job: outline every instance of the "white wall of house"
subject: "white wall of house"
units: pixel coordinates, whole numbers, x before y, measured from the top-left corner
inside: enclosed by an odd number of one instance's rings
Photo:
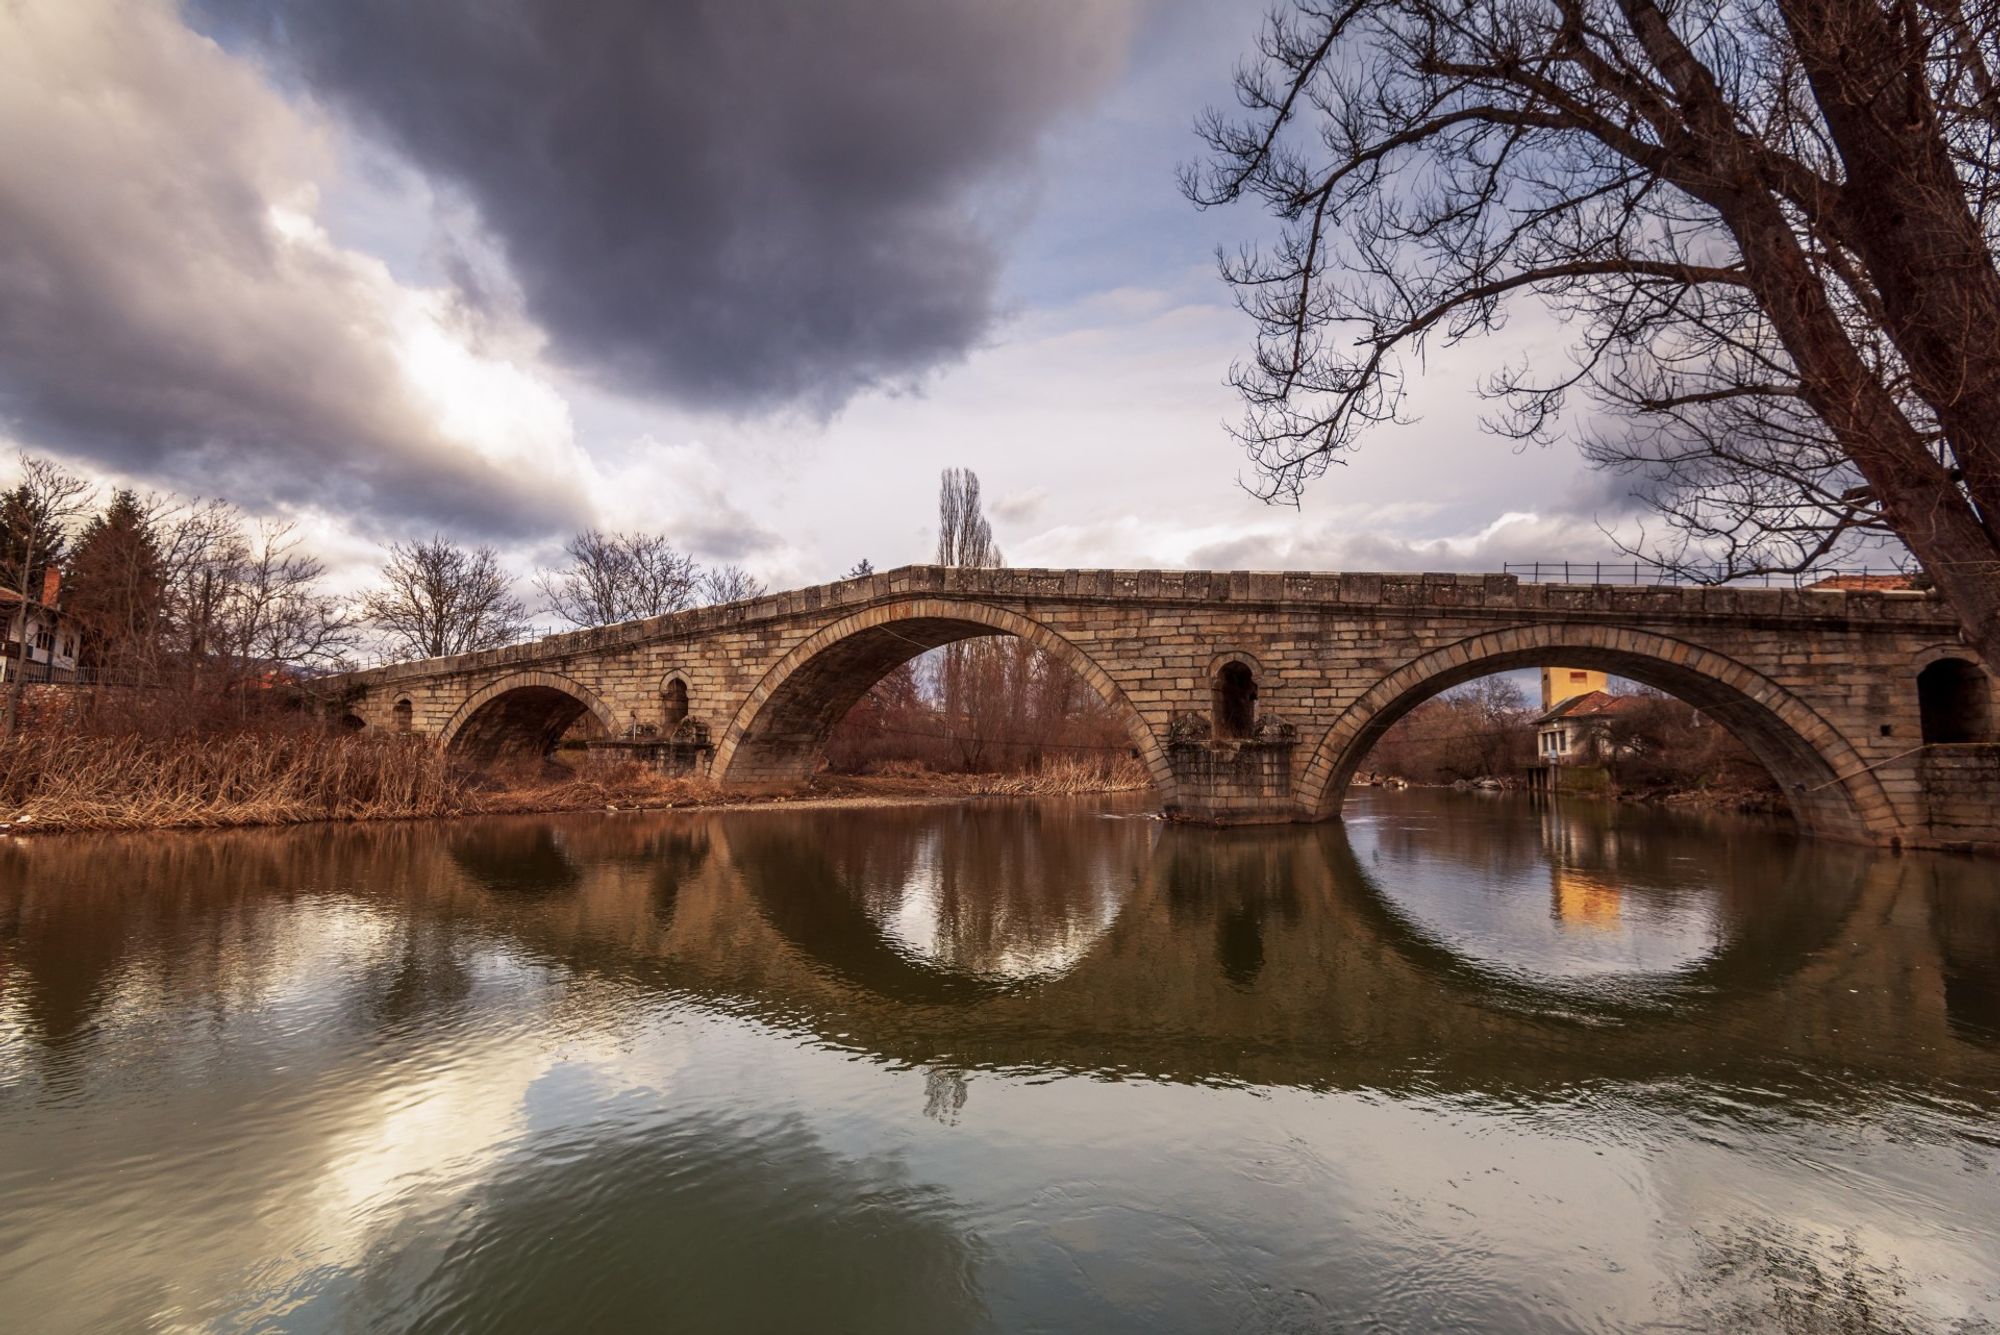
[[[28,644],[27,678],[31,680],[41,677],[48,668],[59,674],[73,673],[77,664],[77,635],[74,628],[62,625],[59,617],[45,608],[29,608],[25,615],[25,632]],[[8,619],[5,644],[4,669],[0,669],[0,680],[6,680],[14,671],[24,633],[24,613],[17,607]]]

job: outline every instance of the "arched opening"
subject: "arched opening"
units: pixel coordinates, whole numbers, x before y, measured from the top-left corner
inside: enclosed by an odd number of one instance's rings
[[[1109,724],[1105,739],[1058,734],[1037,741],[1041,760],[1137,757],[1155,789],[1169,792],[1172,777],[1164,753],[1148,726],[1108,676],[1069,642],[1020,615],[975,603],[937,599],[869,610],[824,629],[788,654],[759,684],[721,737],[711,772],[729,786],[778,788],[811,778],[837,725],[896,670],[933,650],[965,643],[967,655],[940,656],[939,672],[1013,672],[1038,656],[1049,671],[1045,683],[1084,698]],[[940,737],[948,744],[992,745],[980,715],[930,708],[920,726],[897,721],[898,731]],[[963,769],[994,768],[995,751],[964,764]],[[1006,679],[1016,684],[1034,679],[1017,675]],[[951,690],[984,691],[961,683]],[[980,642],[980,654],[971,654],[971,642]]]
[[[1213,736],[1218,739],[1244,739],[1255,735],[1258,688],[1252,668],[1238,660],[1232,660],[1223,664],[1216,672],[1212,684],[1212,716]]]
[[[347,732],[357,732],[366,728],[366,722],[359,714],[349,711],[342,714],[337,720],[337,727],[341,730]]]
[[[568,733],[607,736],[610,730],[608,710],[583,687],[553,674],[529,673],[488,685],[465,703],[444,730],[444,741],[450,754],[480,768],[506,763],[534,762],[549,756]]]
[[[662,687],[662,732],[671,733],[689,716],[689,695],[686,682],[678,677],[670,677]]]
[[[398,734],[407,734],[412,731],[414,713],[412,701],[407,698],[397,699],[392,711],[393,719],[393,730]]]
[[[1327,732],[1306,771],[1299,795],[1308,812],[1321,819],[1335,814],[1348,783],[1389,728],[1425,701],[1476,679],[1549,665],[1597,670],[1671,695],[1732,735],[1772,775],[1800,826],[1815,833],[1866,841],[1873,829],[1894,827],[1894,809],[1868,763],[1845,738],[1780,686],[1729,660],[1681,642],[1629,630],[1590,627],[1524,628],[1491,633],[1436,651],[1389,674],[1355,702]]]
[[[1942,658],[1924,668],[1918,675],[1917,686],[1921,724],[1921,739],[1925,744],[1984,742],[1992,737],[1990,686],[1986,673],[1975,663],[1962,658]]]

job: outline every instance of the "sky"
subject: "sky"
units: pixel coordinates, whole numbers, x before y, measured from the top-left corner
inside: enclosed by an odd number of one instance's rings
[[[1563,356],[1565,331],[1527,310],[1500,337],[1433,356],[1411,391],[1412,424],[1383,428],[1293,508],[1264,505],[1242,488],[1249,466],[1225,428],[1240,415],[1225,376],[1254,334],[1216,274],[1215,251],[1269,234],[1252,207],[1198,212],[1179,193],[1175,169],[1199,156],[1195,115],[1222,103],[1261,22],[1264,0],[741,0],[664,4],[650,0],[5,0],[0,18],[0,443],[61,459],[109,484],[228,498],[253,514],[291,520],[346,588],[365,585],[387,542],[436,535],[495,546],[524,580],[582,526],[664,532],[703,561],[739,563],[778,588],[929,559],[939,470],[977,471],[999,545],[1012,566],[1497,570],[1504,561],[1611,558],[1602,527],[1630,523],[1621,480],[1587,470],[1569,443],[1525,448],[1481,432],[1476,384],[1501,362]]]

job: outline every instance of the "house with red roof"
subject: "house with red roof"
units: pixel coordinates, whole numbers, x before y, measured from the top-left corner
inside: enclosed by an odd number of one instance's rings
[[[1611,722],[1615,716],[1632,704],[1632,698],[1613,695],[1601,689],[1562,698],[1536,719],[1536,751],[1541,763],[1552,766],[1599,763],[1609,754]]]
[[[57,604],[61,573],[52,567],[45,572],[40,598],[25,600],[13,589],[0,588],[0,616],[5,616],[5,642],[0,644],[0,682],[10,680],[21,661],[21,645],[28,645],[24,676],[27,682],[72,682],[77,676],[78,634],[73,626],[64,625]]]

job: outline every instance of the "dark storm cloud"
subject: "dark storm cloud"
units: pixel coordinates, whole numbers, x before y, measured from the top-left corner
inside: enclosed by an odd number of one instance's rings
[[[1102,86],[1125,48],[1129,0],[424,0],[201,0],[196,16],[228,40],[247,39],[424,170],[468,195],[561,358],[614,387],[714,409],[830,411],[868,385],[901,385],[965,353],[992,321],[1000,250],[979,212],[984,191],[1023,162],[1052,117]]]
[[[499,466],[438,431],[431,411],[416,400],[395,351],[396,288],[379,267],[318,241],[304,217],[323,147],[317,134],[250,70],[183,26],[170,0],[26,0],[0,9],[0,229],[0,432],[35,450],[50,450],[158,483],[260,506],[291,502],[341,506],[367,521],[415,520],[506,534],[561,521],[581,511],[570,481]]]

